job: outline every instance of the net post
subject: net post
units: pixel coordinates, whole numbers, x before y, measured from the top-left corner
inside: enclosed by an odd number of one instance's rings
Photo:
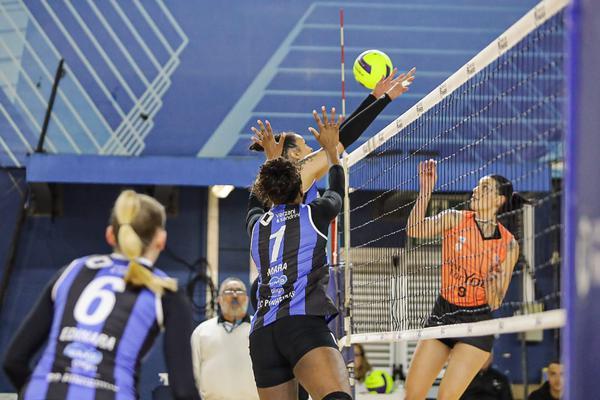
[[[351,333],[351,325],[352,311],[351,304],[352,300],[351,285],[351,271],[350,248],[350,208],[349,191],[350,190],[348,157],[344,154],[343,161],[343,166],[345,178],[344,207],[344,281],[344,323],[345,341],[344,345],[349,347],[351,343],[350,339]]]

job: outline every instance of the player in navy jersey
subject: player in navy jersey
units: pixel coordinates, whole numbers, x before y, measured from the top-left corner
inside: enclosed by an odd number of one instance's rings
[[[5,372],[24,400],[63,399],[76,400],[107,399],[136,399],[138,375],[141,359],[149,350],[160,331],[165,330],[165,355],[173,394],[176,399],[199,399],[193,379],[190,341],[191,329],[191,312],[186,299],[177,292],[177,283],[153,265],[166,244],[165,215],[164,207],[151,197],[128,190],[120,194],[115,204],[106,234],[107,241],[115,250],[114,254],[89,256],[77,259],[61,270],[45,289],[34,308],[16,334],[9,346],[4,363]],[[47,344],[33,372],[29,366],[34,355],[47,340]]]
[[[274,135],[270,123],[257,120],[258,128],[252,127],[254,135],[252,139],[254,143],[250,146],[250,150],[264,151],[267,161],[281,156],[292,161],[299,162],[302,181],[302,190],[305,195],[304,203],[308,204],[318,196],[316,182],[325,176],[328,170],[328,158],[322,148],[314,152],[301,135],[291,132],[285,132],[279,135]],[[387,77],[382,78],[373,90],[363,101],[355,111],[340,125],[340,142],[337,149],[340,154],[357,140],[389,103],[407,91],[410,84],[414,80],[415,68],[406,73],[395,77],[396,69]]]
[[[340,400],[351,399],[347,370],[334,338],[326,323],[326,317],[337,313],[337,309],[326,293],[329,276],[326,258],[327,226],[341,210],[344,179],[338,152],[340,120],[336,120],[334,109],[329,117],[323,111],[323,120],[314,112],[319,132],[311,128],[313,134],[321,145],[329,161],[329,188],[323,196],[303,205],[302,179],[297,164],[280,157],[266,162],[261,168],[250,196],[247,227],[251,240],[251,254],[259,272],[258,295],[258,308],[253,318],[250,339],[250,350],[255,378],[261,400],[297,399],[297,380],[310,394],[313,399]],[[265,213],[261,198],[266,198],[273,207]]]

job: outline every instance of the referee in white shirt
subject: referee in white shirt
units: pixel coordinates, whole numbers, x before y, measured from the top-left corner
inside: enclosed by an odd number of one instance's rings
[[[237,278],[229,277],[224,280],[220,286],[217,300],[219,305],[219,315],[200,324],[194,331],[191,338],[195,381],[203,400],[258,400],[259,398],[252,370],[252,366],[249,351],[249,342],[250,320],[247,314],[248,298],[246,288],[243,282]]]

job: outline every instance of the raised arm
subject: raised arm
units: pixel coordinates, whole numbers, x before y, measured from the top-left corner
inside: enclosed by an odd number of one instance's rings
[[[391,74],[380,81],[369,96],[349,118],[340,125],[339,142],[337,149],[339,153],[343,153],[346,149],[356,142],[389,103],[407,91],[414,78],[415,67],[405,74],[401,74],[394,78],[395,71]],[[307,190],[314,180],[319,180],[326,174],[328,169],[327,157],[322,148],[304,158],[301,162],[301,169],[303,185],[303,189]]]
[[[440,236],[446,230],[451,229],[456,226],[461,217],[460,212],[455,210],[447,210],[431,217],[425,217],[427,208],[437,179],[436,163],[433,159],[428,161],[420,162],[418,168],[420,189],[418,197],[409,216],[407,227],[407,236],[415,238],[431,238]]]
[[[509,243],[509,247],[506,258],[499,266],[495,265],[490,266],[490,269],[488,273],[488,278],[485,282],[485,286],[488,304],[492,310],[498,309],[501,305],[509,286],[514,268],[519,257],[519,246],[517,241],[514,239]]]
[[[338,215],[342,207],[342,201],[344,189],[344,171],[340,164],[339,154],[337,150],[339,139],[339,124],[341,120],[335,121],[335,109],[332,110],[330,119],[324,110],[322,111],[323,115],[323,121],[315,111],[312,111],[319,130],[308,128],[321,145],[325,154],[326,154],[329,166],[329,188],[325,191],[324,195],[314,200],[309,204],[313,221],[317,229],[326,237],[328,224]]]
[[[405,74],[401,74],[395,77],[396,68],[391,74],[380,81],[369,95],[350,116],[347,120],[341,123],[339,129],[339,143],[336,148],[340,154],[355,142],[366,130],[389,103],[407,91],[415,76],[416,69],[413,68]],[[301,159],[301,172],[304,191],[308,190],[315,180],[320,180],[328,171],[328,160],[327,155],[322,148]],[[283,133],[277,140],[268,121],[263,122],[259,120],[257,123],[259,128],[251,127],[254,134],[252,141],[263,148],[267,159],[277,158],[282,154],[285,135]],[[325,112],[324,106],[321,112]]]
[[[364,132],[389,103],[406,92],[413,81],[416,69],[412,68],[408,73],[395,76],[397,69],[394,69],[390,75],[381,79],[367,98],[340,126],[340,143],[337,150],[341,153],[356,141]]]

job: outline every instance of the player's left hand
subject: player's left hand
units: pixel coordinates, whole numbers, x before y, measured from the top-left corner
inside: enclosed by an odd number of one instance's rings
[[[260,129],[254,127],[250,127],[254,134],[251,140],[263,147],[267,160],[278,158],[283,154],[283,148],[285,137],[285,133],[280,134],[279,140],[275,140],[271,125],[267,119],[264,124],[261,120],[256,121]]]
[[[414,67],[406,73],[401,74],[395,77],[398,68],[396,68],[387,76],[382,78],[373,89],[371,93],[377,99],[387,93],[393,101],[397,97],[406,92],[411,83],[415,80],[415,73],[417,69]]]

